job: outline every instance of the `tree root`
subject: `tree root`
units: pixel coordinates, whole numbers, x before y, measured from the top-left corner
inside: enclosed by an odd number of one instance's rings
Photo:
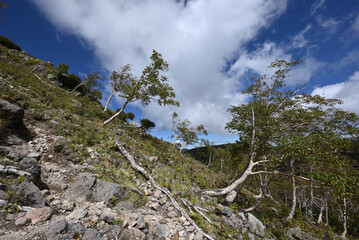
[[[118,148],[122,155],[126,157],[129,162],[131,163],[131,167],[138,172],[139,172],[147,179],[158,189],[164,193],[170,199],[174,206],[181,214],[183,216],[195,227],[198,232],[199,232],[208,239],[210,240],[214,240],[212,237],[205,233],[203,231],[200,227],[198,227],[192,218],[190,218],[186,211],[181,207],[180,207],[178,203],[175,199],[172,193],[166,188],[157,183],[149,173],[143,168],[136,163],[133,156],[127,152],[125,148],[117,141],[116,140],[116,144]]]

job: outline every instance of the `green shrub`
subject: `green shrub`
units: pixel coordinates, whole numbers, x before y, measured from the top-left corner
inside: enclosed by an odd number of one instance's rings
[[[155,128],[155,123],[148,119],[141,119],[140,122],[142,128],[146,131],[148,131],[154,128]]]
[[[21,51],[21,48],[16,44],[9,39],[5,37],[0,35],[0,44],[10,49],[14,49],[20,51]]]

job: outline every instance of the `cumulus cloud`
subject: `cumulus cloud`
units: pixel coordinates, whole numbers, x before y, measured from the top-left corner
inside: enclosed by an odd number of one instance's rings
[[[317,94],[329,98],[341,99],[344,103],[340,106],[345,110],[350,111],[359,114],[359,93],[358,95],[359,89],[359,71],[356,71],[347,81],[338,83],[317,88],[313,90],[312,95],[316,95]]]
[[[196,125],[203,123],[211,132],[224,133],[223,128],[229,117],[225,110],[232,104],[238,104],[245,101],[245,97],[239,93],[243,86],[239,80],[250,70],[260,74],[271,61],[277,58],[290,58],[281,48],[272,43],[265,43],[258,51],[250,52],[245,51],[243,45],[254,39],[261,30],[269,27],[272,22],[286,10],[287,0],[255,0],[249,1],[227,0],[220,1],[216,0],[136,0],[132,1],[124,0],[86,0],[60,0],[56,1],[40,0],[32,0],[51,22],[63,32],[75,35],[80,39],[88,43],[94,50],[104,68],[110,71],[117,69],[127,63],[133,64],[135,74],[139,74],[148,63],[152,49],[156,49],[170,65],[170,70],[167,74],[181,104],[180,109],[162,108],[154,104],[143,109],[143,116],[156,120],[156,125],[165,128],[170,126],[170,116],[172,111],[178,112],[181,118],[187,118]],[[229,73],[223,70],[229,62],[233,63]]]

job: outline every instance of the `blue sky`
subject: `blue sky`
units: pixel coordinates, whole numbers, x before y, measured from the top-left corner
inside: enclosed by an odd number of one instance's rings
[[[225,111],[229,106],[243,103],[247,100],[240,92],[248,86],[251,76],[268,72],[267,66],[276,59],[294,60],[300,57],[304,60],[289,81],[291,87],[309,81],[310,85],[307,92],[344,100],[344,109],[359,113],[359,1],[311,0],[296,1],[292,0],[188,0],[139,0],[135,1],[87,0],[18,0],[5,2],[10,8],[1,12],[0,23],[1,35],[7,36],[32,55],[55,64],[66,62],[70,67],[70,71],[81,76],[92,71],[102,71],[106,73],[118,69],[126,63],[132,63],[135,74],[139,74],[148,61],[153,48],[159,51],[171,67],[167,74],[181,104],[180,108],[160,107],[154,104],[144,108],[139,104],[133,104],[126,110],[134,112],[137,118],[145,117],[154,121],[157,127],[153,134],[166,140],[171,121],[171,112],[176,111],[182,119],[188,118],[194,125],[203,123],[210,132],[210,139],[221,143],[235,140],[236,136],[230,135],[224,130],[224,126],[231,118]],[[110,107],[114,109],[121,107],[122,99],[116,98]],[[104,102],[110,91],[109,85],[104,92]]]

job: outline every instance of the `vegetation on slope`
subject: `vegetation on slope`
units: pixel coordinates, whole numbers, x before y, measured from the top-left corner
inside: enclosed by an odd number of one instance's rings
[[[101,123],[116,113],[110,110],[103,112],[103,107],[98,100],[100,96],[80,89],[79,94],[71,94],[67,91],[80,82],[76,75],[67,74],[67,69],[60,65],[56,68],[50,63],[46,63],[23,52],[14,51],[0,45],[1,58],[0,63],[0,97],[24,108],[26,113],[26,125],[33,125],[42,124],[58,135],[65,137],[67,146],[74,159],[83,162],[96,166],[97,172],[104,179],[119,183],[127,188],[136,186],[133,176],[142,177],[133,171],[125,159],[120,155],[115,146],[115,140],[119,138],[129,152],[135,157],[139,164],[146,168],[156,181],[169,189],[178,197],[185,197],[195,204],[201,203],[200,189],[219,189],[228,186],[232,178],[240,175],[249,163],[248,146],[242,142],[231,147],[231,154],[227,155],[222,165],[218,162],[220,154],[213,157],[212,169],[181,152],[169,143],[145,133],[142,129],[133,127],[120,118],[116,118],[105,127]],[[252,212],[269,226],[270,232],[279,239],[286,239],[286,228],[300,226],[303,231],[311,232],[322,239],[335,237],[324,224],[317,226],[311,223],[312,219],[308,219],[307,212],[302,204],[295,214],[295,218],[289,221],[284,220],[289,213],[290,191],[290,184],[287,176],[278,175],[273,180],[261,205]],[[257,174],[248,179],[246,185],[233,203],[229,204],[232,210],[236,211],[247,208],[256,203],[253,192],[259,192],[262,178]],[[207,232],[213,232],[224,239],[239,230],[222,225],[210,226],[200,215],[194,214],[192,218]],[[340,232],[342,225],[333,209],[329,213],[329,221],[335,232]],[[145,203],[145,199],[135,194],[130,194],[130,199],[138,206]],[[306,182],[297,181],[298,186],[302,186],[304,200],[308,200],[308,187]],[[350,226],[358,220],[354,217],[355,211],[349,211]],[[350,234],[357,236],[357,230],[353,227],[348,229]],[[224,205],[228,204],[223,197],[219,197],[219,202]],[[204,200],[206,205],[213,206],[213,201]],[[215,210],[210,217],[218,220]],[[0,117],[0,127],[7,120]],[[320,209],[314,208],[314,215],[318,214]],[[155,156],[156,161],[149,161],[149,157]],[[91,157],[91,151],[96,154],[96,158]],[[322,194],[320,190],[316,190],[316,194]],[[353,201],[351,206],[359,206]],[[337,204],[333,198],[330,203]],[[287,170],[289,166],[280,166]],[[62,84],[65,88],[57,87]]]

